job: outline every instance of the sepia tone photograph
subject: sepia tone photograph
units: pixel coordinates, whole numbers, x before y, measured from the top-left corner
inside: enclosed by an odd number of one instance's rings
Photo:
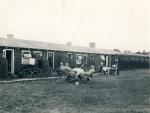
[[[150,0],[0,0],[0,113],[150,113]]]

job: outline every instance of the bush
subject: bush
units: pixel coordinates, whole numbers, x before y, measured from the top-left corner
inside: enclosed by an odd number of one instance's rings
[[[35,58],[35,66],[41,69],[42,67],[42,56],[35,54],[33,54],[33,58]]]
[[[34,57],[36,60],[36,62],[34,66],[30,65],[29,65],[25,67],[20,70],[17,70],[17,77],[22,78],[38,77],[40,77],[49,76],[53,74],[50,69],[49,65],[48,60],[41,57]]]
[[[41,77],[42,72],[41,69],[37,68],[39,67],[31,66],[29,66],[17,72],[17,77],[20,78],[26,78],[37,77]]]
[[[8,69],[7,62],[6,58],[3,58],[2,54],[0,54],[0,78],[7,78],[8,76]]]
[[[51,73],[48,61],[47,59],[42,58],[40,59],[41,61],[41,67],[43,71],[43,73],[45,76],[49,76]]]

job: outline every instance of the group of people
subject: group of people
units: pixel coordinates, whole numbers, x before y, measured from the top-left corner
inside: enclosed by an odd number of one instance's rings
[[[66,76],[66,80],[69,82],[73,82],[77,85],[78,85],[80,80],[84,82],[86,82],[92,79],[92,77],[95,72],[95,66],[93,65],[91,65],[90,69],[87,71],[86,71],[80,67],[81,68],[75,68],[71,69],[69,65],[69,63],[65,63],[65,66],[61,61],[60,66],[60,71],[62,71]]]
[[[65,63],[65,66],[62,61],[60,64],[59,70],[65,75],[66,75],[66,80],[69,82],[73,82],[77,85],[78,85],[80,80],[84,82],[86,82],[92,79],[94,73],[96,72],[95,67],[94,65],[91,65],[89,70],[87,70],[85,71],[82,65],[80,68],[75,68],[71,69],[71,66],[70,68],[69,63]],[[115,64],[110,67],[106,66],[102,66],[102,74],[105,75],[107,71],[109,76],[110,74],[115,75],[119,75],[119,69],[117,64]]]
[[[102,67],[102,74],[105,75],[107,71],[108,75],[112,74],[110,75],[119,75],[119,68],[117,63],[113,65],[110,67],[106,66]]]

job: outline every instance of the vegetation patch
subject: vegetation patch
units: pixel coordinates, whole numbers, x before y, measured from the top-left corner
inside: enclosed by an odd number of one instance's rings
[[[68,83],[63,79],[42,80],[34,81],[15,82],[11,83],[0,83],[1,88],[0,89],[0,112],[5,113],[150,113],[150,74],[149,70],[131,70],[129,71],[121,71],[120,76],[115,77],[109,76],[95,76],[91,81],[86,84],[80,84],[77,86],[74,84]]]

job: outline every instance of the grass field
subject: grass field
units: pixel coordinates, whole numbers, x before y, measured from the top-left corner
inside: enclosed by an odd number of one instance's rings
[[[77,86],[73,84],[66,83],[63,79],[44,80],[32,81],[19,82],[9,83],[0,83],[0,113],[150,113],[150,70],[131,70],[129,71],[124,71],[120,72],[120,77],[108,76],[95,76],[89,83],[85,84],[80,84]]]

